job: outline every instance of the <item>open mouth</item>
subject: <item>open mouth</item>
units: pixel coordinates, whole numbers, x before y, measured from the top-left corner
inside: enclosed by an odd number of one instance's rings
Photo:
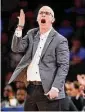
[[[46,23],[46,20],[45,19],[41,19],[41,23]]]

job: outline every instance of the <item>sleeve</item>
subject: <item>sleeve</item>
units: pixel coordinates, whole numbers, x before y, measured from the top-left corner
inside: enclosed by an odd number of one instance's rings
[[[52,88],[53,87],[59,88],[58,89],[60,92],[62,89],[63,86],[64,88],[65,79],[68,73],[69,65],[69,55],[68,42],[66,38],[63,38],[60,42],[57,48],[56,49],[57,63],[58,67],[57,72],[55,76],[55,78],[52,84]]]
[[[18,37],[22,37],[22,30],[15,30],[15,35]]]
[[[13,36],[11,47],[11,48],[13,52],[18,52],[16,53],[21,52],[25,52],[26,48],[29,47],[29,37],[31,33],[30,34],[30,30],[28,31],[26,35],[22,38],[22,31],[21,30],[19,31],[20,30],[15,30],[15,32]]]

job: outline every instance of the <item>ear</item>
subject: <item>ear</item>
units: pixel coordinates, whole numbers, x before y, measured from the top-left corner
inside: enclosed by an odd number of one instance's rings
[[[54,23],[55,19],[56,18],[52,18],[52,23]]]

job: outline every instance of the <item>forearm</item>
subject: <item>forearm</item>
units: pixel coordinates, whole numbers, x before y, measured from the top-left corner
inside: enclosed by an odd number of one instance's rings
[[[12,41],[11,48],[13,52],[19,52],[20,46],[19,48],[19,44],[20,42],[22,37],[20,37],[18,38],[14,33]]]
[[[24,52],[28,45],[28,35],[26,35],[26,36],[22,38],[22,30],[20,30],[16,29],[14,35],[13,36],[11,48],[13,52]]]

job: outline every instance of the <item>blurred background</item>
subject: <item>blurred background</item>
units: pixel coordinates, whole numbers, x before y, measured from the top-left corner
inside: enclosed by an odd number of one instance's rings
[[[2,6],[1,11],[1,18],[0,22],[1,26],[1,70],[1,92],[2,108],[5,107],[9,107],[15,105],[19,107],[23,107],[25,98],[26,96],[26,88],[24,83],[22,82],[14,82],[13,84],[9,85],[7,85],[7,83],[11,76],[13,72],[23,55],[24,54],[18,54],[11,51],[11,43],[14,31],[17,26],[18,22],[17,16],[18,18],[20,11],[20,9],[23,9],[25,13],[26,19],[25,27],[24,28],[23,33],[23,37],[29,29],[39,26],[38,25],[36,21],[37,13],[40,7],[44,5],[47,5],[51,7],[54,11],[56,20],[53,26],[54,26],[55,30],[67,38],[69,46],[70,52],[69,57],[70,55],[70,66],[68,74],[66,78],[66,83],[65,85],[66,93],[72,100],[76,106],[78,110],[83,110],[85,109],[83,101],[83,99],[85,103],[85,96],[82,94],[81,89],[81,85],[82,85],[84,89],[82,89],[84,94],[85,93],[85,85],[84,85],[79,82],[77,78],[78,76],[82,76],[83,79],[85,79],[85,0],[2,0],[1,5]],[[15,102],[14,104],[10,103],[11,101]],[[75,97],[79,96],[78,97],[78,98]]]

